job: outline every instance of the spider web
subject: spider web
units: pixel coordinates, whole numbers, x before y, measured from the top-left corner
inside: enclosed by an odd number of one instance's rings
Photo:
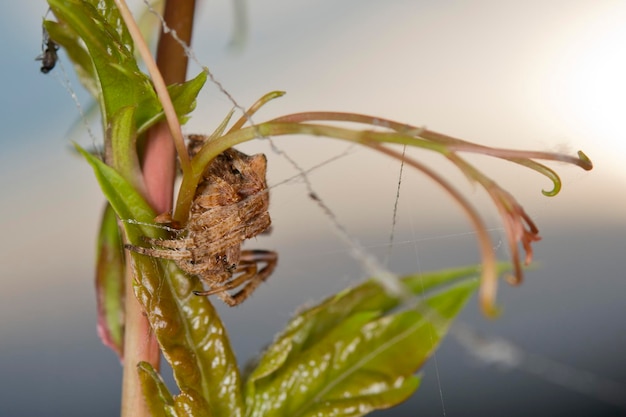
[[[570,390],[581,393],[607,403],[626,408],[626,400],[622,394],[626,391],[623,386],[596,375],[539,355],[530,353],[513,343],[504,339],[486,337],[465,323],[459,323],[451,328],[451,334],[469,354],[486,364],[497,365],[505,369],[515,369],[535,376]],[[320,197],[310,177],[312,171],[347,156],[348,150],[306,170],[270,137],[265,137],[274,153],[285,159],[298,172],[295,176],[274,184],[271,188],[286,184],[297,178],[304,186],[310,199],[315,203],[331,225],[334,232],[347,247],[346,252],[358,261],[364,273],[368,276],[382,277],[383,283],[394,289],[397,276],[387,268],[396,239],[396,230],[404,164],[400,164],[396,194],[393,200],[392,218],[384,263],[379,261],[356,237],[352,235],[324,198]],[[210,79],[237,109],[248,118],[249,123],[254,126],[254,120],[245,114],[245,110],[217,79],[215,75],[207,70]],[[446,410],[443,389],[436,352],[433,359],[441,407],[441,415],[446,416]],[[423,270],[417,243],[421,241],[416,234],[416,226],[411,224],[412,238],[409,242],[413,247],[415,261],[418,273]],[[452,239],[475,234],[471,232],[440,235],[430,239]],[[202,68],[208,68],[200,63],[192,49],[183,44],[189,58]],[[503,235],[503,229],[499,227],[490,230]]]
[[[412,245],[417,271],[423,271],[420,251],[418,244],[428,241],[447,240],[472,236],[472,232],[441,234],[433,237],[419,238],[416,232],[419,226],[411,224],[410,228],[413,238],[399,242],[396,232],[398,221],[404,166],[400,164],[396,191],[392,208],[392,219],[387,243],[381,246],[386,252],[383,263],[371,252],[380,245],[363,245],[349,230],[341,219],[321,195],[311,178],[313,172],[347,157],[354,151],[350,148],[306,169],[280,147],[271,137],[264,137],[274,154],[283,158],[297,173],[273,184],[269,187],[273,190],[297,181],[304,186],[311,202],[316,206],[326,219],[332,230],[345,246],[345,252],[354,258],[361,267],[365,275],[379,277],[384,284],[396,291],[403,291],[397,285],[397,275],[391,272],[388,267],[394,248],[400,245]],[[497,365],[505,369],[514,369],[527,373],[565,388],[622,408],[626,408],[626,399],[623,394],[626,390],[624,386],[597,375],[542,356],[527,352],[521,347],[504,339],[484,336],[467,324],[457,323],[451,329],[451,334],[469,354],[488,365]],[[210,80],[237,110],[245,115],[245,109],[208,68],[200,62],[192,49],[178,40],[184,48],[188,57],[200,67],[206,69]],[[63,76],[62,81],[74,101],[94,145],[98,142],[91,130],[79,101],[61,64]],[[445,416],[446,412],[442,383],[440,379],[437,357],[435,352],[434,362],[441,407],[441,414]],[[253,118],[246,115],[250,124],[255,125]],[[501,232],[502,228],[493,228],[492,232]],[[151,9],[165,23],[159,13]],[[151,8],[147,0],[142,1]]]

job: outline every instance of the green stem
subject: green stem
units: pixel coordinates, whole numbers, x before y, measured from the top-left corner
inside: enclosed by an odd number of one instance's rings
[[[225,135],[211,141],[209,146],[205,146],[191,161],[191,175],[185,175],[180,188],[174,218],[182,224],[186,222],[190,206],[194,196],[197,185],[205,168],[211,160],[227,149],[240,143],[257,138],[265,138],[274,136],[293,135],[308,135],[329,137],[363,144],[367,144],[372,142],[405,144],[431,150],[445,155],[449,152],[446,146],[397,132],[357,131],[349,129],[331,126],[300,123],[287,123],[272,121],[230,132]]]

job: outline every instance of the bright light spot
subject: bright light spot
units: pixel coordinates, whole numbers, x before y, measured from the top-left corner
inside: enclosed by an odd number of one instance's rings
[[[575,115],[591,128],[604,136],[608,136],[614,141],[610,146],[621,146],[624,151],[624,119],[626,115],[626,52],[626,26],[619,27],[596,34],[595,39],[589,39],[588,44],[583,44],[578,55],[572,64],[571,71],[565,79],[566,97]]]
[[[607,8],[581,17],[574,24],[561,32],[557,42],[544,51],[548,57],[547,80],[543,81],[547,88],[551,107],[562,121],[575,130],[571,132],[572,137],[588,139],[590,143],[581,145],[591,154],[600,152],[608,157],[621,176],[625,176],[624,161],[626,154],[626,79],[626,8],[615,9]]]

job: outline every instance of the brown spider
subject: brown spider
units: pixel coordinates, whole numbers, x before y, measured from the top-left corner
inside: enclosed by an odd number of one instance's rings
[[[229,306],[239,305],[264,281],[271,275],[277,263],[277,254],[271,251],[259,250],[240,250],[243,241],[266,231],[272,223],[268,212],[269,196],[265,178],[267,163],[263,153],[250,156],[231,148],[219,155],[209,164],[197,188],[186,226],[178,232],[178,237],[168,240],[144,238],[153,247],[149,248],[128,245],[129,249],[148,256],[173,260],[182,271],[197,276],[211,287],[205,291],[193,291],[197,295],[203,296],[216,294]],[[190,135],[190,154],[195,154],[206,138],[198,135]],[[232,296],[226,291],[245,285]],[[266,263],[262,269],[257,266],[258,262]]]

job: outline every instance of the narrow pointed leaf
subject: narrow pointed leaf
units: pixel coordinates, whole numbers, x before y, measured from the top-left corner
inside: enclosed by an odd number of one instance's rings
[[[98,320],[98,334],[103,344],[109,347],[122,359],[123,353],[124,315],[124,288],[125,261],[123,245],[115,213],[108,203],[104,210],[99,234],[97,251],[98,255],[96,270],[96,285]]]
[[[92,167],[102,190],[105,196],[115,211],[117,215],[123,222],[128,239],[132,243],[139,243],[141,235],[149,236],[155,238],[164,237],[163,231],[155,227],[150,227],[141,223],[151,223],[155,216],[154,212],[145,200],[128,181],[123,178],[117,171],[83,149],[79,146],[75,145],[77,150],[87,161]],[[126,221],[135,220],[139,224],[131,224]]]
[[[136,106],[127,106],[119,109],[111,120],[109,129],[107,129],[107,139],[106,143],[114,145],[106,149],[106,158],[110,163],[127,181],[133,185],[136,190],[143,191],[144,189],[143,178],[137,153],[136,141],[137,137],[135,126],[135,122]]]
[[[179,83],[168,86],[168,92],[180,123],[183,124],[189,119],[185,116],[190,113],[195,109],[197,96],[206,81],[207,76],[205,72],[200,72],[196,77],[183,83]],[[138,134],[142,134],[150,127],[159,121],[165,118],[163,110],[161,109],[156,114],[149,115],[137,120],[138,125]],[[141,108],[143,104],[140,102],[139,107]],[[153,98],[149,97],[146,99],[150,100]]]

